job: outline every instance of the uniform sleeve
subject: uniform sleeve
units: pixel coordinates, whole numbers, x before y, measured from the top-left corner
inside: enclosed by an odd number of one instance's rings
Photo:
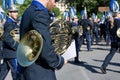
[[[4,33],[3,40],[8,46],[14,50],[17,50],[18,45],[18,41],[17,43],[10,34],[10,31],[15,28],[13,27],[12,23],[8,23],[4,25]]]
[[[93,26],[93,25],[89,19],[88,22],[88,24],[92,30]]]
[[[59,69],[63,66],[64,62],[64,58],[62,56],[58,55],[54,52],[54,48],[51,43],[51,39],[49,31],[49,15],[45,12],[41,12],[38,14],[37,15],[32,22],[34,23],[32,23],[35,30],[36,30],[42,35],[43,39],[43,46],[42,51],[40,57],[46,61],[46,62],[50,67],[54,68]]]

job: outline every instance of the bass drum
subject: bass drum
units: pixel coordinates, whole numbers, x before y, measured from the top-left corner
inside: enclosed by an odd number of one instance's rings
[[[55,51],[56,53],[61,55],[64,54],[67,49],[70,45],[72,40],[71,28],[70,27],[69,22],[65,22],[62,20],[56,20],[58,21],[53,22],[50,27],[50,31],[52,40],[52,45],[55,47]]]

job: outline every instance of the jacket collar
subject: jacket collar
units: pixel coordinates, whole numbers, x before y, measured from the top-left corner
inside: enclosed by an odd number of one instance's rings
[[[41,3],[36,0],[33,0],[31,4],[32,5],[36,5],[37,6],[36,10],[43,10],[47,12],[48,12],[47,8],[45,8],[45,6],[41,4]]]
[[[13,18],[9,16],[7,21],[9,22],[13,22],[16,23],[16,22]]]

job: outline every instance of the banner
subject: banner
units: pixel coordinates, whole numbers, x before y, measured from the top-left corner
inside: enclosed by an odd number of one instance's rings
[[[10,5],[16,4],[16,0],[2,0],[2,5],[3,9],[7,10],[12,6]]]
[[[19,4],[23,4],[24,2],[24,0],[17,0],[18,5]]]
[[[69,14],[70,12],[70,17],[73,18],[76,14],[76,10],[73,6],[71,8],[70,6]]]
[[[80,13],[82,17],[82,19],[87,19],[87,11],[86,7],[84,7],[84,11],[83,9]]]
[[[117,1],[115,0],[110,0],[110,4],[109,8],[110,6],[110,11],[114,12],[118,12],[119,10],[119,5]]]

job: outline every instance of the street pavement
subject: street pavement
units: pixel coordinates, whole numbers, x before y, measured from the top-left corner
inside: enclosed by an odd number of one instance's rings
[[[104,60],[105,56],[109,53],[110,47],[111,46],[105,46],[105,42],[101,42],[101,43],[98,44],[100,45],[94,45],[92,46],[93,50],[93,51],[88,52],[86,46],[87,45],[83,45],[80,52],[79,53],[79,57],[80,61],[82,61],[85,63],[83,64],[76,64],[72,61],[74,61],[74,59],[71,59],[68,64],[64,65],[64,67],[60,70],[56,71],[57,76],[57,80],[120,80],[120,53],[116,53],[111,61],[109,66],[107,68],[107,74],[102,74],[100,70],[100,67]]]
[[[107,74],[102,74],[100,70],[100,67],[104,60],[105,56],[109,53],[110,47],[111,46],[105,46],[105,42],[103,41],[98,44],[100,45],[92,45],[92,47],[93,51],[88,52],[86,46],[87,45],[82,45],[81,51],[79,53],[79,57],[80,61],[82,61],[85,63],[83,64],[76,64],[72,61],[74,61],[74,59],[70,59],[68,63],[63,66],[62,69],[56,71],[57,80],[120,80],[120,53],[117,52],[113,57],[113,58],[110,63],[108,67],[107,68]],[[6,78],[5,80],[12,80],[12,78],[10,72],[9,73]]]

